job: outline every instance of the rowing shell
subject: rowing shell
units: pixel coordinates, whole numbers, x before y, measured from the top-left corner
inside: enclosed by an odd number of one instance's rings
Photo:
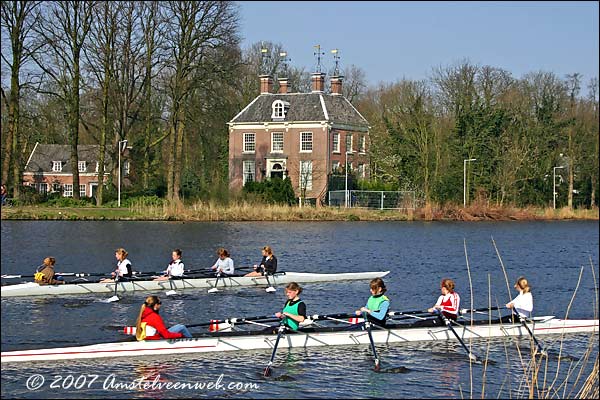
[[[263,349],[272,349],[276,339],[275,335],[256,334],[255,332],[234,332],[206,333],[199,337],[167,340],[131,341],[62,348],[1,352],[1,363],[119,357],[160,356],[166,355]],[[305,328],[298,332],[284,334],[278,347],[297,348],[346,345],[369,345],[369,339],[366,331],[360,329],[358,324],[353,330],[346,327],[314,328]],[[388,324],[389,329],[373,328],[372,335],[375,343],[382,344],[427,341],[456,340],[452,333],[445,327],[412,327],[407,324]],[[492,337],[529,337],[528,331],[519,323],[500,323],[490,324],[486,321],[479,321],[473,325],[455,327],[456,332],[465,340],[473,338],[477,339]],[[551,317],[537,317],[533,329],[535,336],[555,334],[586,333],[598,333],[598,320],[564,320]]]
[[[31,282],[21,284],[1,286],[1,297],[36,296],[99,293],[115,293],[115,283],[72,283],[56,285],[41,285]],[[118,292],[127,292],[198,289],[215,287],[216,278],[205,278],[176,279],[164,281],[140,280],[128,282],[120,282],[116,284]],[[367,272],[324,274],[292,272],[277,273],[269,277],[270,284],[280,285],[292,282],[305,283],[372,279],[386,276],[391,271],[377,271],[373,272]],[[263,276],[253,277],[234,276],[220,278],[218,288],[246,286],[268,286],[267,279]]]

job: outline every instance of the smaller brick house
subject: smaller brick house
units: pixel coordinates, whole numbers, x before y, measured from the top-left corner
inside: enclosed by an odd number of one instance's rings
[[[61,192],[64,197],[73,197],[73,177],[70,159],[71,145],[43,144],[36,143],[23,172],[23,185],[35,187],[39,193],[48,193]],[[79,173],[80,184],[79,189],[80,197],[94,197],[98,186],[98,163],[99,145],[78,145]],[[104,184],[108,181],[111,171],[117,169],[113,163],[110,156],[106,153],[105,162]],[[129,173],[129,161],[122,159],[122,177],[127,177]]]

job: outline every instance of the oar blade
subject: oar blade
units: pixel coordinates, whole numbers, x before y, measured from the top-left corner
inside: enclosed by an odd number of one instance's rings
[[[263,376],[266,377],[270,377],[271,375],[272,370],[270,365],[269,365],[267,366],[266,366],[263,372]]]
[[[166,291],[165,294],[167,296],[173,296],[179,294],[174,290],[168,290],[170,291]]]
[[[111,297],[110,298],[105,300],[104,302],[109,303],[116,302],[120,300],[118,296],[115,295]]]
[[[208,294],[209,292],[210,294],[219,292],[219,290],[215,287],[216,288],[212,288],[208,290]]]
[[[265,289],[265,290],[267,293],[271,293],[276,292],[276,289],[273,287],[271,286]]]

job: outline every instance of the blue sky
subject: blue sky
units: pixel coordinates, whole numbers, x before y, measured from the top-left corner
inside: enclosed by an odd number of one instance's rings
[[[518,79],[527,73],[541,70],[555,73],[560,77],[576,72],[582,73],[585,86],[591,77],[599,77],[599,2],[368,2],[364,1],[322,2],[254,2],[238,1],[243,49],[262,40],[282,44],[289,54],[291,65],[313,71],[316,64],[313,45],[320,44],[325,54],[322,64],[324,71],[329,71],[334,64],[330,49],[340,48],[341,67],[353,64],[365,70],[368,83],[394,82],[403,78],[414,80],[427,79],[435,67],[453,65],[465,59],[475,64],[498,67],[508,70]]]

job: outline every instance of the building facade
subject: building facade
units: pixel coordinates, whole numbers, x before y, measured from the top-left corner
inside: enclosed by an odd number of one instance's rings
[[[98,186],[98,165],[99,145],[78,145],[79,188],[73,188],[73,177],[70,159],[71,145],[43,144],[36,143],[28,160],[23,173],[23,185],[33,187],[40,193],[51,193],[60,192],[65,197],[73,197],[73,190],[79,190],[80,197],[94,197]],[[111,171],[114,167],[108,153],[105,158],[104,185],[108,181]],[[123,176],[129,176],[129,160],[122,160]]]
[[[231,190],[240,190],[248,181],[260,181],[277,177],[289,177],[298,197],[317,200],[318,205],[324,200],[328,187],[328,180],[332,173],[344,172],[346,165],[360,178],[368,178],[367,156],[369,128],[368,122],[342,94],[342,76],[331,77],[331,93],[324,93],[324,74],[315,72],[312,76],[312,93],[288,93],[288,83],[286,78],[279,79],[279,93],[273,93],[273,78],[267,75],[260,76],[262,93],[229,122],[229,181]]]

